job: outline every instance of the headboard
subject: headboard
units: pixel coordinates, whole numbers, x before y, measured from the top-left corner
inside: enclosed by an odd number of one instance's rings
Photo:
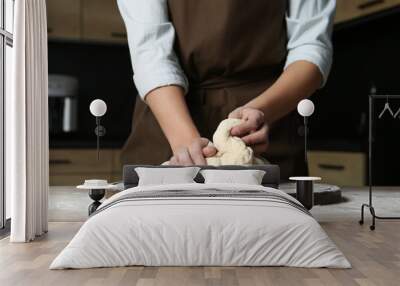
[[[263,178],[262,183],[263,186],[278,188],[280,180],[280,169],[278,165],[260,165],[248,166],[227,165],[218,167],[210,166],[197,166],[203,169],[210,169],[233,170],[242,170],[251,169],[262,170],[267,171]],[[125,165],[123,168],[123,179],[124,189],[132,188],[138,185],[139,178],[134,168],[141,167],[145,167],[152,168],[150,167],[165,168],[180,168],[180,166],[168,166],[164,165],[160,166],[148,165]],[[199,183],[203,183],[204,179],[200,173],[196,176],[195,181]]]

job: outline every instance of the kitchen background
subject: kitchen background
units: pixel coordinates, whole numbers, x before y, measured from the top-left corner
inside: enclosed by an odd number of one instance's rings
[[[136,95],[124,25],[117,7],[116,0],[47,0],[49,48],[50,176],[50,185],[76,185],[88,178],[103,178],[113,182],[121,179],[120,150],[130,132],[132,114]],[[326,182],[347,186],[361,186],[366,184],[367,175],[368,95],[374,85],[378,94],[400,94],[400,39],[399,35],[400,19],[400,0],[337,0],[337,11],[333,36],[334,52],[334,62],[330,77],[325,87],[317,92],[312,98],[316,106],[316,111],[310,121],[310,137],[309,168],[310,174],[322,176]],[[400,185],[400,177],[397,172],[400,161],[399,149],[400,143],[400,118],[385,118],[376,122],[375,173],[374,183],[378,185]],[[96,157],[95,119],[89,112],[89,103],[96,98],[103,99],[108,105],[108,110],[102,121],[108,133],[101,140],[102,149],[99,162]],[[400,106],[400,100],[391,100],[390,103],[395,112]],[[385,101],[379,101],[376,106],[379,111],[383,108]]]

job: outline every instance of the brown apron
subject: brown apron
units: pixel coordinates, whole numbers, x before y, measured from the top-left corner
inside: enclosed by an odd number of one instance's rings
[[[202,136],[210,139],[218,125],[234,109],[243,105],[270,87],[282,72],[286,54],[286,44],[287,40],[285,18],[287,0],[265,1],[222,0],[168,0],[170,18],[176,30],[176,39],[175,48],[182,67],[189,80],[189,92],[185,97],[194,121]],[[172,153],[167,140],[149,108],[138,97],[135,107],[132,132],[123,149],[122,162],[132,164],[159,164],[169,159]],[[306,174],[301,143],[297,130],[299,120],[294,113],[275,123],[270,135],[270,147],[265,155],[269,161],[280,165],[283,179],[295,174]]]

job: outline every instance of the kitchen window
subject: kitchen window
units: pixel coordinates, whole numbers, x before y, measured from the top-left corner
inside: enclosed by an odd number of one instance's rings
[[[5,124],[4,119],[5,109],[5,98],[11,91],[11,73],[13,62],[12,50],[13,44],[14,1],[15,0],[0,0],[0,230],[0,235],[9,229],[5,227],[9,227],[10,209],[10,195],[5,188],[5,176],[4,171],[5,139]]]

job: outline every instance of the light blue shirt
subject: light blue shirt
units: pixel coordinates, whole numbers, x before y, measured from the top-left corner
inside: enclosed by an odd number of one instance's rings
[[[189,86],[188,80],[181,67],[174,49],[175,30],[168,16],[167,0],[118,0],[118,5],[126,26],[134,74],[134,81],[139,94],[143,99],[150,91],[161,86],[176,85],[182,86],[187,93]],[[332,51],[331,36],[336,4],[336,0],[289,0],[288,9],[286,15],[286,21],[288,38],[287,47],[288,51],[285,68],[295,61],[304,60],[314,64],[319,68],[325,84],[329,73],[332,61]]]

